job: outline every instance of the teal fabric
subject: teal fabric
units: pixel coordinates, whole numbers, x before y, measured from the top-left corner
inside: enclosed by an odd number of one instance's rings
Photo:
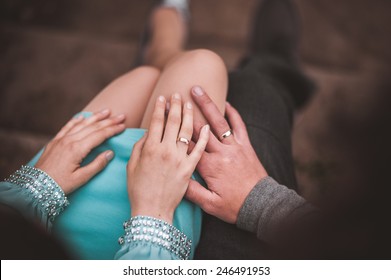
[[[0,184],[0,203],[10,206],[16,210],[26,218],[30,220],[38,220],[49,232],[52,226],[52,221],[48,217],[48,216],[36,202],[33,196],[28,190],[15,185],[9,182],[2,181]]]
[[[91,161],[100,153],[107,150],[113,150],[115,154],[114,158],[103,171],[98,174],[86,184],[68,196],[70,204],[60,216],[53,222],[52,233],[61,239],[70,252],[75,258],[86,259],[113,259],[118,251],[118,258],[126,258],[143,259],[148,258],[157,259],[176,258],[155,245],[145,248],[121,248],[117,241],[124,233],[122,225],[124,221],[130,218],[130,207],[127,190],[126,166],[133,149],[134,144],[144,135],[145,129],[127,129],[122,133],[113,137],[92,151],[83,162],[83,166]],[[199,241],[200,237],[202,212],[199,207],[184,199],[178,207],[174,215],[173,225],[183,232],[193,241],[190,259],[193,258],[195,248]],[[34,165],[41,155],[42,151],[32,159],[29,165]],[[83,112],[84,117],[89,117],[91,113]],[[203,182],[200,177],[195,174],[198,181]]]

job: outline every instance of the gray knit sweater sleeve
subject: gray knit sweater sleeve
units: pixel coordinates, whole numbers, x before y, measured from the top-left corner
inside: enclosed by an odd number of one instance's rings
[[[257,234],[258,239],[261,239],[265,241],[270,241],[276,229],[278,229],[280,225],[287,222],[292,223],[310,214],[311,215],[318,210],[295,192],[282,185],[278,184],[275,180],[270,177],[266,177],[257,183],[248,196],[241,208],[238,216],[237,225],[240,228]]]

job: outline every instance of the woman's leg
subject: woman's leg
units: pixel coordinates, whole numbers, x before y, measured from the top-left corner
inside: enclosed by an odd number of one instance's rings
[[[126,126],[132,128],[139,128],[147,105],[160,74],[159,70],[153,67],[147,66],[143,66],[137,68],[118,78],[111,83],[98,94],[82,111],[95,112],[106,108],[111,109],[113,115],[123,113],[126,115]]]
[[[176,9],[167,7],[159,7],[152,12],[149,22],[150,39],[147,46],[145,48],[144,56],[143,58],[146,65],[151,65],[161,70],[163,69],[171,58],[183,51],[186,39],[187,26],[182,14],[177,11]]]
[[[109,85],[90,102],[83,111],[97,111],[107,107],[112,110],[113,114],[125,113],[127,117],[126,122],[127,127],[140,127],[141,122],[149,100],[159,77],[160,73],[159,69],[163,68],[167,61],[182,51],[185,39],[185,35],[186,29],[185,22],[181,15],[176,9],[164,7],[159,7],[153,11],[149,20],[149,25],[151,37],[146,47],[143,59],[144,63],[152,66],[142,66],[118,78]]]
[[[165,96],[168,101],[170,96],[175,93],[180,93],[183,101],[191,101],[190,91],[193,86],[198,85],[205,89],[216,104],[222,113],[224,113],[225,107],[225,103],[227,92],[227,71],[224,63],[220,57],[211,51],[202,49],[185,52],[178,54],[167,63],[164,68],[153,91],[152,96],[145,112],[141,125],[142,128],[148,128],[150,121],[156,98],[161,95]],[[204,119],[200,111],[195,106],[195,117],[199,119]]]

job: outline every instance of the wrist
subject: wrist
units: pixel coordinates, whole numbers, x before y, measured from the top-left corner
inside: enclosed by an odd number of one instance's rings
[[[151,209],[132,208],[131,211],[131,217],[142,216],[147,216],[152,217],[157,219],[162,220],[170,224],[174,223],[173,222],[173,217],[174,211],[163,210],[159,209],[155,209],[149,208]]]
[[[190,255],[192,246],[192,240],[185,235],[185,234],[175,227],[162,220],[147,216],[134,216],[123,224],[125,235],[121,236],[118,241],[121,246],[136,246],[142,244],[151,244],[155,246],[158,246],[176,255],[180,259],[188,259]]]
[[[23,166],[7,179],[4,181],[14,184],[27,192],[28,196],[38,208],[42,212],[47,214],[48,218],[52,220],[62,212],[69,204],[67,198],[61,188],[46,172],[31,166]]]

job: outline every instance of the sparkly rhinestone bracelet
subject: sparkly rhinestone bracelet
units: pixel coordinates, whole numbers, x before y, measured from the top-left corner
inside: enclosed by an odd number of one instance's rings
[[[59,215],[69,203],[63,191],[59,185],[46,173],[36,168],[29,166],[23,166],[9,177],[5,181],[16,185],[28,191],[30,197],[32,197],[34,201],[38,206],[42,212],[47,213],[49,219],[53,221],[55,217]]]
[[[146,216],[136,216],[124,222],[125,235],[119,238],[118,242],[121,246],[125,243],[139,243],[137,242],[150,243],[159,246],[173,253],[183,260],[188,258],[190,254],[192,241],[183,233],[175,227],[165,221]]]

